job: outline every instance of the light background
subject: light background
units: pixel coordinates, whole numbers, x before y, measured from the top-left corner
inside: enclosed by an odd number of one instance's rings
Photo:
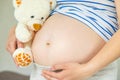
[[[14,0],[0,0],[0,72],[3,71],[8,71],[6,70],[10,71],[17,72],[22,74],[29,75],[32,69],[32,66],[28,67],[24,69],[23,68],[21,69],[22,68],[17,68],[15,65],[13,60],[11,56],[6,50],[6,42],[8,37],[9,31],[11,27],[15,26],[15,25],[17,22],[14,17],[14,12],[13,14],[14,7],[12,5],[12,1]]]
[[[8,35],[9,29],[16,24],[16,21],[13,14],[14,14],[13,11],[14,9],[12,5],[12,0],[0,0],[0,72],[5,71],[11,71],[27,75],[29,75],[33,67],[31,66],[27,68],[23,69],[19,68],[16,67],[13,61],[11,56],[6,50],[5,45],[6,47],[6,42]],[[118,62],[118,66],[120,67],[120,59]],[[118,76],[118,79],[119,80],[120,80],[120,76]],[[120,70],[119,68],[119,73],[118,75],[120,74]]]

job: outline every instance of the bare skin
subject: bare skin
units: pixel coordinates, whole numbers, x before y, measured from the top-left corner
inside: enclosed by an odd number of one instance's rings
[[[119,26],[120,24],[120,13],[119,15],[120,11],[120,3],[119,2],[120,0],[115,0],[116,9],[118,22]]]
[[[47,20],[42,29],[37,33],[33,42],[32,49],[34,57],[34,61],[39,64],[44,65],[52,66],[53,65],[59,63],[73,62],[84,63],[91,59],[101,48],[105,43],[105,41],[98,36],[95,32],[82,23],[72,18],[70,18],[66,16],[59,14],[55,14]],[[63,21],[64,19],[64,23]],[[87,47],[86,45],[87,43]]]

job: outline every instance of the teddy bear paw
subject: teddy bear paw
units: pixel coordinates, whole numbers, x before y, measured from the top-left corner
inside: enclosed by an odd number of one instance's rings
[[[29,66],[32,62],[33,61],[32,58],[31,51],[25,51],[25,49],[24,48],[20,48],[16,50],[13,55],[14,58],[19,67],[25,67]]]

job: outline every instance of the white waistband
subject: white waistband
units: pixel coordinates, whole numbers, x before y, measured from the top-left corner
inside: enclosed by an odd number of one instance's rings
[[[50,69],[51,67],[52,66],[48,66],[40,65],[36,63],[34,63],[35,65],[35,69],[40,70],[46,69]]]

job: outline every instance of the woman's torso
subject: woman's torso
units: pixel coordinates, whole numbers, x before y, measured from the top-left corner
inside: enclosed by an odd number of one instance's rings
[[[72,19],[68,17],[64,16],[60,14],[56,14],[47,20],[42,29],[37,33],[33,42],[33,44],[32,48],[35,62],[42,65],[51,65],[59,63],[70,62],[78,62],[82,63],[86,62],[94,56],[100,49],[105,43],[105,41],[92,30],[82,23],[74,19]]]

